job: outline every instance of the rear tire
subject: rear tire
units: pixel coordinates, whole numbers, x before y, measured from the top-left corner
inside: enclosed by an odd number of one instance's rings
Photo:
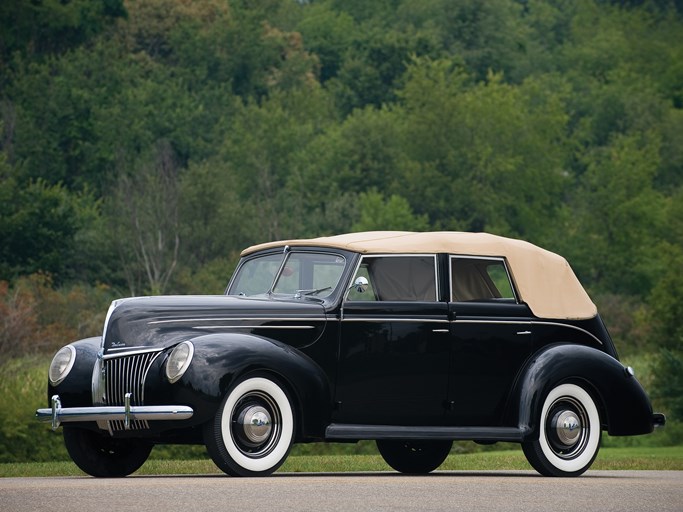
[[[453,442],[449,440],[377,440],[376,443],[379,451],[386,463],[395,470],[407,474],[426,474],[438,468],[444,461],[450,452]]]
[[[135,439],[114,439],[107,435],[102,435],[94,431],[80,428],[64,428],[63,435],[66,448],[73,461],[82,471],[95,477],[111,478],[116,477],[124,477],[133,473],[141,467],[147,459],[153,447],[151,443]]]
[[[599,451],[601,436],[601,424],[598,410],[590,394],[580,386],[572,384],[562,384],[551,390],[545,399],[539,418],[539,439],[522,443],[523,450],[530,464],[542,475],[564,477],[579,476],[591,466]]]

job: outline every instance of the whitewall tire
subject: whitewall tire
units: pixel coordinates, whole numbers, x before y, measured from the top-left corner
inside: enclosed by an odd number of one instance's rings
[[[599,451],[601,435],[601,425],[599,412],[591,395],[583,388],[575,384],[561,384],[550,391],[544,400],[539,419],[539,439],[522,443],[523,450],[530,464],[541,474],[547,476],[577,476],[583,473],[591,466]]]
[[[213,421],[209,422],[205,428],[205,442],[210,455],[216,465],[226,473],[233,476],[262,476],[269,475],[280,467],[287,457],[292,445],[295,431],[294,414],[289,396],[279,384],[267,377],[256,376],[244,379],[233,386],[220,407]]]

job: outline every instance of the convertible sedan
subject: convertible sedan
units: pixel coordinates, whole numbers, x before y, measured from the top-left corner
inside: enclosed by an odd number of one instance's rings
[[[138,470],[156,444],[204,444],[217,467],[232,476],[266,476],[281,467],[294,443],[376,441],[380,454],[393,469],[406,473],[428,473],[442,465],[455,440],[519,442],[531,466],[546,476],[577,476],[588,470],[599,451],[602,430],[614,436],[646,434],[666,422],[663,415],[656,413],[632,369],[621,364],[612,341],[594,305],[564,258],[526,242],[482,233],[365,232],[304,240],[271,242],[246,249],[224,295],[140,297],[113,301],[106,318],[102,336],[73,342],[57,352],[49,368],[48,408],[37,410],[38,419],[64,426],[64,441],[71,458],[84,472],[97,477],[121,477]]]

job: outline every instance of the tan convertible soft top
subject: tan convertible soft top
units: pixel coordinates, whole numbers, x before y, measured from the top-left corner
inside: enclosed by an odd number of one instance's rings
[[[598,310],[583,288],[568,263],[563,257],[524,241],[483,233],[453,232],[360,232],[327,237],[271,242],[250,247],[241,252],[243,256],[268,248],[290,246],[311,246],[343,249],[364,254],[375,254],[420,253],[427,254],[444,253],[458,255],[504,257],[507,261],[521,299],[529,306],[535,316],[543,318],[564,319],[585,319],[595,317]]]

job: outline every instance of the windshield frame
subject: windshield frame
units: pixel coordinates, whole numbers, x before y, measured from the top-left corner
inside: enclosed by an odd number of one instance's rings
[[[304,248],[298,247],[293,250],[288,246],[275,251],[271,251],[255,253],[246,258],[242,258],[233,274],[225,291],[225,295],[255,298],[272,298],[292,300],[310,299],[327,302],[335,298],[340,287],[345,284],[350,265],[355,258],[350,258],[350,254],[345,251],[331,251],[326,248]],[[343,260],[339,263],[341,269],[335,283],[331,286],[324,289],[325,295],[310,294],[316,289],[297,289],[291,292],[281,292],[275,291],[286,267],[291,258],[298,255],[311,255],[328,256]],[[249,295],[238,293],[235,287],[238,279],[245,266],[251,262],[266,257],[272,257],[278,255],[283,256],[266,292]]]

